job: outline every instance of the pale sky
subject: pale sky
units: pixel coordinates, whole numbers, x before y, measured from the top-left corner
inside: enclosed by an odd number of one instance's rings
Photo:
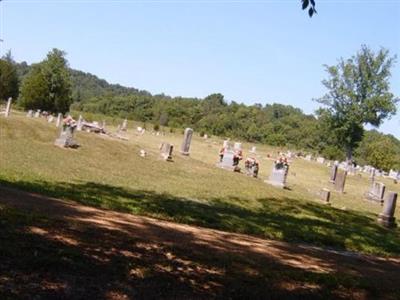
[[[300,7],[300,0],[253,1],[195,0],[118,1],[85,0],[35,1],[3,0],[0,4],[0,20],[1,56],[10,48],[16,61],[38,62],[43,59],[48,51],[55,47],[65,51],[71,67],[92,73],[110,82],[147,90],[153,93],[163,93],[174,96],[203,97],[216,92],[224,94],[226,99],[248,104],[277,102],[301,108],[305,113],[312,113],[319,105],[311,100],[322,96],[325,91],[320,81],[326,77],[322,64],[335,64],[340,57],[346,58],[356,53],[364,43],[377,51],[381,46],[389,49],[391,54],[400,57],[400,0],[392,1],[379,0],[343,1],[316,0],[318,14],[311,19]],[[378,130],[400,137],[400,112],[389,121]],[[400,97],[400,59],[392,71],[392,92]]]

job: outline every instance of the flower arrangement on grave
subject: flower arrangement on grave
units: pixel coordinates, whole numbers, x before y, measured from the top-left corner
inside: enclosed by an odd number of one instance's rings
[[[275,169],[279,170],[280,169],[286,168],[287,169],[289,165],[286,157],[281,157],[283,156],[279,157],[279,159],[275,161]]]
[[[235,150],[233,158],[233,163],[234,161],[233,165],[235,166],[239,164],[239,161],[243,159],[243,154],[242,150],[238,149],[239,150]]]
[[[67,130],[65,129],[70,128],[72,132],[76,127],[77,125],[77,123],[70,115],[68,116],[67,117],[63,119],[63,130]]]
[[[258,175],[259,167],[259,163],[257,159],[250,157],[245,160],[245,168],[248,174],[254,177],[257,177]]]

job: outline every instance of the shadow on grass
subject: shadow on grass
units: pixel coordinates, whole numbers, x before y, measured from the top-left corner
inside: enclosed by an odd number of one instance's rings
[[[259,207],[255,209],[246,208],[243,199],[202,199],[205,201],[197,201],[149,191],[136,190],[90,182],[67,183],[29,182],[20,181],[14,182],[0,180],[0,185],[12,187],[60,198],[73,200],[86,205],[150,216],[171,220],[181,223],[192,224],[226,231],[249,234],[257,236],[295,242],[303,242],[315,245],[382,255],[400,255],[400,235],[398,229],[386,229],[377,224],[375,215],[352,211],[344,211],[315,203],[303,201],[288,197],[281,199],[272,198],[258,199]]]
[[[14,299],[40,298],[111,299],[330,299],[366,298],[394,299],[398,296],[397,289],[400,279],[397,272],[399,264],[371,259],[358,260],[351,257],[327,253],[322,250],[279,243],[267,246],[262,242],[241,235],[239,244],[233,234],[210,232],[197,234],[147,219],[133,221],[128,215],[118,214],[111,218],[100,211],[92,211],[34,195],[21,195],[22,199],[18,200],[17,210],[0,207],[0,258],[0,297]],[[92,183],[58,184],[1,181],[3,185],[63,198],[73,199],[85,204],[126,211],[131,211],[234,232],[244,232],[263,236],[276,235],[283,239],[305,241],[339,247],[346,246],[345,239],[353,239],[382,250],[398,250],[394,244],[375,242],[390,233],[378,227],[368,218],[353,212],[344,212],[292,199],[260,199],[260,208],[252,211],[234,204],[237,199],[212,199],[204,203],[143,191],[138,191]],[[5,191],[0,198],[2,203],[11,204],[19,193]],[[49,218],[36,214],[34,208],[41,201],[40,214],[47,213]],[[24,206],[31,208],[30,213],[22,213]],[[63,218],[51,218],[52,215],[63,216]],[[305,266],[297,264],[292,261],[302,262]]]

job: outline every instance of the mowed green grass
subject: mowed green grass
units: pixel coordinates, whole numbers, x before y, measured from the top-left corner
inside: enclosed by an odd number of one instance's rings
[[[380,205],[363,200],[363,194],[368,190],[370,183],[366,175],[348,177],[344,194],[332,192],[331,207],[321,204],[316,193],[323,187],[332,188],[328,182],[330,169],[317,163],[294,159],[290,167],[288,180],[289,190],[283,190],[270,186],[262,181],[269,175],[273,161],[267,158],[267,153],[275,157],[278,151],[283,150],[257,144],[257,152],[261,163],[260,180],[217,168],[218,152],[223,139],[213,137],[206,140],[195,134],[192,143],[190,157],[180,156],[179,149],[183,136],[182,132],[168,133],[164,136],[152,135],[149,129],[143,136],[136,134],[134,128],[142,124],[129,122],[128,141],[114,139],[104,136],[82,132],[76,133],[76,140],[82,145],[78,150],[56,148],[53,144],[59,132],[54,123],[49,124],[43,119],[26,118],[24,113],[13,112],[10,118],[0,117],[0,184],[104,208],[122,211],[235,232],[240,232],[269,238],[306,243],[380,255],[400,255],[400,230],[383,228],[376,223],[377,214],[382,210]],[[163,140],[175,144],[173,163],[160,160],[158,147]],[[382,179],[388,190],[400,192],[400,187],[391,180]],[[149,153],[146,159],[138,156],[142,148]],[[244,142],[244,150],[248,150],[252,145]],[[399,207],[395,214],[400,219]],[[107,121],[110,131],[114,128]]]

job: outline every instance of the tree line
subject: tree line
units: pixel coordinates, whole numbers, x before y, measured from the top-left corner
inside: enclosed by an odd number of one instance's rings
[[[376,54],[364,45],[358,54],[347,60],[341,60],[337,66],[326,66],[328,77],[323,83],[329,92],[318,100],[322,105],[315,115],[304,113],[299,109],[289,105],[275,104],[259,104],[247,105],[233,101],[227,101],[223,95],[218,93],[212,94],[203,99],[195,98],[171,97],[163,94],[153,95],[146,91],[109,83],[91,74],[69,68],[65,53],[57,49],[51,50],[42,62],[30,65],[24,62],[16,63],[9,52],[0,60],[0,99],[11,97],[18,99],[18,105],[25,109],[40,109],[55,113],[73,110],[116,116],[173,128],[193,127],[198,132],[289,148],[314,152],[330,159],[352,159],[361,164],[370,164],[384,170],[392,168],[400,169],[400,141],[393,136],[380,133],[375,130],[364,132],[364,124],[369,123],[378,127],[383,120],[395,114],[397,99],[389,90],[388,78],[395,58],[389,57],[387,50],[382,49]]]

